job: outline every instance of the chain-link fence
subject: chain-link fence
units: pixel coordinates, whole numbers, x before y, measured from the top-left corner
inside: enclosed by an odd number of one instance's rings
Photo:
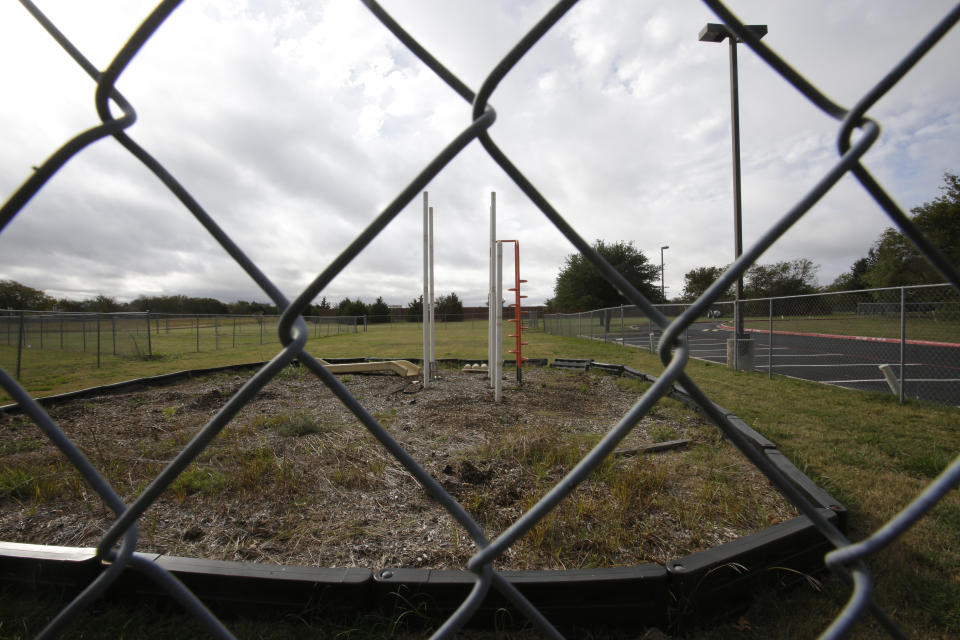
[[[785,211],[703,296],[672,319],[648,301],[574,230],[495,143],[489,132],[497,116],[487,101],[500,81],[575,3],[560,1],[516,44],[474,92],[428,52],[372,0],[364,2],[382,23],[471,107],[472,122],[430,161],[354,241],[290,302],[168,170],[125,132],[135,119],[134,109],[114,85],[133,57],[180,3],[176,0],[165,0],[149,15],[102,73],[28,0],[20,1],[96,83],[96,107],[102,123],[73,137],[36,168],[0,209],[0,230],[4,229],[58,169],[97,140],[110,136],[158,178],[283,312],[276,329],[283,348],[233,395],[182,450],[130,504],[125,504],[102,474],[5,370],[0,372],[0,383],[58,447],[117,517],[96,548],[105,570],[50,623],[41,636],[53,637],[126,571],[141,570],[198,618],[215,637],[231,637],[229,632],[192,593],[161,567],[135,554],[140,517],[266,383],[295,358],[317,375],[365,427],[450,514],[479,548],[467,565],[475,579],[473,589],[435,635],[449,638],[470,619],[493,588],[548,637],[560,637],[558,630],[492,564],[541,521],[603,461],[657,401],[679,382],[702,410],[836,548],[826,556],[826,564],[851,585],[850,600],[823,635],[841,637],[868,611],[892,636],[902,636],[892,619],[871,600],[871,576],[863,560],[895,540],[960,481],[960,458],[956,459],[904,510],[867,539],[853,545],[782,472],[719,414],[719,409],[683,371],[692,349],[684,335],[716,305],[715,300],[846,174],[855,177],[890,218],[955,288],[960,287],[960,275],[887,195],[859,161],[880,136],[879,126],[866,115],[870,108],[916,64],[960,18],[960,6],[955,7],[897,65],[850,110],[835,103],[770,50],[719,1],[704,2],[748,46],[821,111],[838,122],[838,159],[797,203],[782,203]],[[438,173],[476,139],[496,164],[601,274],[662,331],[658,351],[666,369],[631,409],[566,476],[493,541],[488,539],[483,527],[418,463],[329,371],[303,349],[310,331],[300,313],[415,198]],[[113,117],[110,102],[122,115]]]
[[[69,362],[70,366],[101,366],[105,358],[150,359],[155,356],[174,357],[184,354],[244,348],[256,345],[280,344],[277,329],[280,316],[251,315],[124,313],[66,313],[27,311],[0,311],[0,366],[14,372],[17,379],[32,366],[41,367]],[[362,316],[306,316],[305,320],[311,339],[358,332],[364,325],[366,318]],[[80,358],[67,358],[68,353]]]
[[[925,285],[769,298],[748,299],[741,302],[749,355],[739,368],[790,376],[856,389],[895,393],[900,399],[911,398],[960,407],[960,297],[950,285]],[[623,306],[568,314],[547,314],[543,320],[546,332],[656,351],[662,330],[635,306]],[[733,302],[713,303],[684,333],[692,357],[734,366],[726,344],[733,336]],[[663,304],[655,306],[668,318],[677,318],[692,305]]]

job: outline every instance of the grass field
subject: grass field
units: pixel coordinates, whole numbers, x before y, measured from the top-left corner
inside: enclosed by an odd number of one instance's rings
[[[887,394],[855,392],[804,381],[738,372],[704,362],[689,362],[687,373],[714,401],[732,411],[770,439],[806,473],[849,507],[852,539],[864,538],[910,502],[960,451],[959,411],[910,401],[901,406]],[[947,638],[960,636],[960,492],[953,490],[908,533],[868,562],[874,576],[877,602],[914,638]],[[816,638],[842,606],[849,592],[838,581],[827,576],[819,592],[803,586],[786,594],[761,596],[742,618],[680,635],[704,639]],[[56,365],[54,358],[25,370],[25,384],[33,393],[52,393],[176,370],[264,360],[275,354],[276,345],[258,345],[234,349],[159,357],[149,361],[126,358],[109,359],[107,366],[80,369],[77,362]],[[241,637],[257,638],[306,637],[337,638],[422,637],[422,629],[403,635],[404,621],[376,616],[353,618],[313,610],[280,619],[230,621],[231,628]],[[308,351],[321,357],[375,356],[384,357],[416,357],[421,351],[420,324],[371,326],[369,332],[310,339]],[[193,621],[165,611],[160,618],[148,611],[101,604],[80,621],[76,637],[167,637],[174,628],[182,636],[197,627]],[[650,353],[608,344],[531,332],[523,354],[535,358],[591,357],[601,361],[627,364],[656,375],[663,367]],[[36,633],[58,602],[32,598],[7,590],[0,592],[0,638],[26,638]],[[437,357],[485,358],[486,324],[466,322],[437,326]],[[868,619],[857,624],[854,638],[880,638],[886,636]],[[471,632],[461,637],[494,638],[537,637],[523,631],[506,633]],[[634,630],[624,637],[643,637]],[[610,637],[604,632],[592,637]]]

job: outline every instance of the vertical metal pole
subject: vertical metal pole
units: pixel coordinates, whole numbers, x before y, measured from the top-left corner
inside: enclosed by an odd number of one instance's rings
[[[429,207],[428,215],[429,229],[429,260],[430,302],[430,353],[431,371],[432,375],[436,376],[435,335],[435,322],[436,318],[435,309],[434,282],[434,244],[433,221],[433,207]]]
[[[901,297],[900,302],[900,345],[899,364],[900,374],[899,397],[899,402],[903,403],[905,395],[906,378],[905,375],[905,341],[906,337],[905,292],[905,287],[901,287],[900,290]]]
[[[424,191],[423,196],[423,284],[422,307],[421,311],[423,330],[423,362],[424,388],[429,386],[431,377],[430,364],[430,354],[429,349],[430,337],[428,321],[429,289],[428,221],[428,192]]]
[[[620,306],[620,334],[621,334],[620,338],[621,346],[625,346],[624,320],[624,309],[622,303]]]
[[[496,297],[495,277],[496,273],[495,263],[496,255],[496,193],[491,191],[489,235],[489,279],[488,302],[488,380],[491,386],[495,385],[494,371],[496,323],[496,314],[495,305],[499,306],[500,302]]]
[[[150,313],[148,310],[146,313],[147,341],[148,351],[148,357],[152,357],[152,345],[151,336],[150,317]]]
[[[117,355],[116,348],[116,316],[111,315],[112,344],[112,353],[115,357]]]
[[[21,375],[22,351],[24,340],[25,327],[24,312],[20,310],[19,315],[18,337],[17,346],[17,353],[16,376],[19,381]]]
[[[44,348],[44,319],[42,314],[39,317],[40,328],[39,343],[39,348],[42,349]]]
[[[86,323],[85,318],[81,320],[82,345],[83,351],[86,354],[87,348]]]
[[[739,259],[742,253],[742,224],[741,177],[738,90],[737,37],[728,37],[730,56],[730,80],[732,143],[733,181],[735,259]],[[734,317],[736,346],[734,350],[735,358],[734,368],[739,371],[739,341],[744,334],[744,324],[741,303],[743,296],[743,279],[741,275],[737,280],[735,291],[735,302]]]
[[[200,351],[200,318],[198,314],[195,318],[196,332],[196,352],[199,353]]]
[[[503,307],[499,303],[502,299],[502,242],[496,242],[496,273],[495,277],[496,291],[496,299],[498,303],[496,306],[496,325],[495,348],[495,357],[494,361],[495,375],[494,383],[495,391],[495,402],[499,403],[502,399],[502,326],[503,320],[502,315]]]
[[[236,348],[237,344],[236,343],[236,334],[237,324],[236,317],[233,318],[232,337],[232,348]]]
[[[772,297],[769,301],[768,324],[768,379],[772,379],[772,367],[774,343],[773,322],[773,300]]]
[[[96,333],[97,337],[96,341],[97,357],[97,368],[100,368],[101,364],[101,333],[100,314],[98,313],[96,317]]]
[[[59,324],[59,339],[60,349],[63,350],[64,348],[64,334],[63,323],[63,319],[61,316]]]

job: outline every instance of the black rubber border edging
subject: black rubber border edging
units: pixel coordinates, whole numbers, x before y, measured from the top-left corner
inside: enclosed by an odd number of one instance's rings
[[[716,547],[673,560],[664,567],[654,564],[587,570],[501,572],[549,619],[560,626],[594,620],[603,625],[669,625],[681,627],[744,609],[759,584],[786,584],[823,569],[823,557],[832,547],[806,517],[801,516]],[[376,609],[393,616],[414,607],[427,616],[446,617],[463,601],[475,581],[467,571],[391,568],[377,570],[286,566],[138,554],[170,571],[216,612],[251,611],[252,607],[301,609],[312,603],[364,610]],[[0,542],[0,581],[34,589],[47,588],[79,592],[103,570],[91,549],[58,547]],[[776,465],[832,521],[845,532],[848,512],[841,504],[802,473],[771,442],[730,412],[715,404],[730,429],[736,429]],[[237,371],[260,366],[263,362],[163,374],[39,399],[48,404],[225,371]],[[110,598],[170,597],[138,571],[130,569],[110,588]],[[579,359],[557,358],[550,367],[585,371],[592,369],[654,383],[657,378],[626,366]],[[503,617],[521,620],[497,590],[492,590],[471,624],[503,624]],[[690,396],[677,385],[669,395],[697,410]],[[327,359],[330,363],[386,360],[377,358]],[[440,362],[461,365],[483,361],[446,359]],[[0,411],[16,411],[19,405],[6,405]],[[546,359],[533,366],[546,366]]]

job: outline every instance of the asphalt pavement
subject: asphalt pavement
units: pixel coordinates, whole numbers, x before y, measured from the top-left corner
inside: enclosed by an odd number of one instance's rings
[[[897,379],[904,382],[904,396],[952,406],[960,406],[960,345],[908,342],[904,346],[902,371],[900,342],[852,336],[826,336],[815,334],[791,334],[774,332],[772,350],[768,331],[750,331],[754,343],[754,370],[799,378],[854,389],[892,393],[879,366],[890,365]],[[733,336],[728,324],[707,322],[694,324],[686,334],[693,358],[726,364],[726,340]],[[624,333],[622,341],[633,346],[649,348],[650,340],[648,332]]]

